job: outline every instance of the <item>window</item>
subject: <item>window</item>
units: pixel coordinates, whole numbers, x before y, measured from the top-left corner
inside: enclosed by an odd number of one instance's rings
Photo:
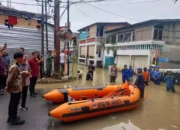
[[[154,28],[154,35],[153,39],[156,40],[162,40],[163,34],[163,25],[156,25]]]
[[[97,26],[97,30],[96,35],[98,37],[103,37],[104,31],[104,26]]]
[[[97,48],[96,53],[100,59],[101,56],[101,52],[102,46],[101,45],[97,45]]]

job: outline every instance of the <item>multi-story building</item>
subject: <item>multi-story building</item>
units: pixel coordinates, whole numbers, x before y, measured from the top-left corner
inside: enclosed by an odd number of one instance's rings
[[[121,69],[125,64],[130,65],[132,65],[134,69],[138,68],[139,67],[148,67],[152,64],[153,64],[154,59],[161,58],[169,58],[170,61],[167,63],[163,63],[159,62],[160,67],[167,68],[179,68],[180,61],[180,57],[177,55],[180,54],[180,19],[163,19],[161,20],[150,20],[128,26],[121,28],[108,31],[106,31],[106,42],[105,46],[104,63],[104,67],[106,68],[114,62],[116,62],[117,66]]]
[[[79,33],[73,33],[73,35],[72,40],[67,43],[66,42],[65,40],[60,38],[60,51],[65,50],[67,52],[68,52],[68,48],[67,45],[69,44],[70,60],[72,60],[72,58],[75,54],[77,57],[78,53],[79,37]],[[49,38],[48,40],[51,48],[51,45],[54,45],[54,24],[48,23],[48,38]]]
[[[79,64],[88,65],[89,65],[90,62],[93,62],[95,66],[100,67],[103,65],[104,53],[105,34],[105,30],[106,31],[118,28],[124,27],[129,25],[129,23],[125,22],[112,23],[106,22],[108,23],[95,23],[87,26],[80,29],[79,30],[80,34],[79,35]]]
[[[12,55],[18,48],[23,47],[26,49],[31,50],[28,52],[29,51],[25,51],[30,54],[34,50],[41,50],[41,23],[40,18],[41,20],[41,14],[37,14],[29,12],[24,11],[20,11],[12,8],[9,8],[0,4],[0,47],[5,43],[7,43],[10,57],[12,57]]]

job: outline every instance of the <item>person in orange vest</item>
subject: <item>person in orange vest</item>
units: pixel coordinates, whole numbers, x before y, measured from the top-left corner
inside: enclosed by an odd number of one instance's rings
[[[148,72],[146,67],[145,66],[143,73],[142,73],[144,77],[144,83],[147,87],[148,86],[149,78],[149,72]]]

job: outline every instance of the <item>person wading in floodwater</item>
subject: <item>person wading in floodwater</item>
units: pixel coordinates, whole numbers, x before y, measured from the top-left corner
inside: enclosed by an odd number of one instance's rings
[[[172,90],[170,91],[172,92],[176,92],[175,89],[174,85],[175,81],[175,77],[173,76],[171,71],[168,71],[168,75],[166,76],[164,80],[165,80],[167,92],[168,91]]]
[[[154,84],[159,85],[160,85],[161,73],[159,70],[159,66],[157,66],[156,68],[156,72],[155,70],[153,77],[154,79]]]
[[[155,71],[153,67],[154,66],[150,66],[148,70],[150,76],[150,80],[153,81],[154,81],[153,74],[154,76],[154,71]]]
[[[149,72],[148,72],[146,67],[145,66],[143,73],[142,73],[144,77],[144,82],[146,86],[148,86],[149,78]]]
[[[125,81],[129,82],[129,70],[127,69],[127,65],[124,65],[124,68],[122,70],[122,82],[125,83]]]
[[[22,81],[20,69],[20,65],[23,61],[23,54],[18,52],[19,53],[15,53],[14,56],[15,64],[12,65],[9,70],[9,73],[7,81],[7,88],[6,86],[5,91],[9,92],[10,94],[10,99],[8,111],[8,116],[9,114],[7,121],[7,123],[11,123],[11,125],[20,125],[25,123],[25,120],[21,120],[20,117],[17,117],[17,113],[18,105],[19,103],[22,90]]]
[[[89,66],[88,67],[88,72],[86,78],[86,80],[93,80],[93,74],[95,70],[95,66],[94,66],[92,61],[91,61]]]
[[[112,83],[113,82],[114,84],[117,77],[117,68],[115,62],[112,67],[110,69],[110,83]]]
[[[137,71],[138,74],[136,80],[134,84],[135,84],[140,91],[140,98],[144,98],[144,87],[145,89],[144,81],[144,77],[142,73],[142,69],[140,68],[138,68]]]
[[[134,69],[133,71],[131,64],[129,67],[129,79],[131,83],[133,81]]]

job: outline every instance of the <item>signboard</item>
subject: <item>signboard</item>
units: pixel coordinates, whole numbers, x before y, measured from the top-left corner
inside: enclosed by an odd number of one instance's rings
[[[169,62],[169,58],[158,58],[158,62]]]

